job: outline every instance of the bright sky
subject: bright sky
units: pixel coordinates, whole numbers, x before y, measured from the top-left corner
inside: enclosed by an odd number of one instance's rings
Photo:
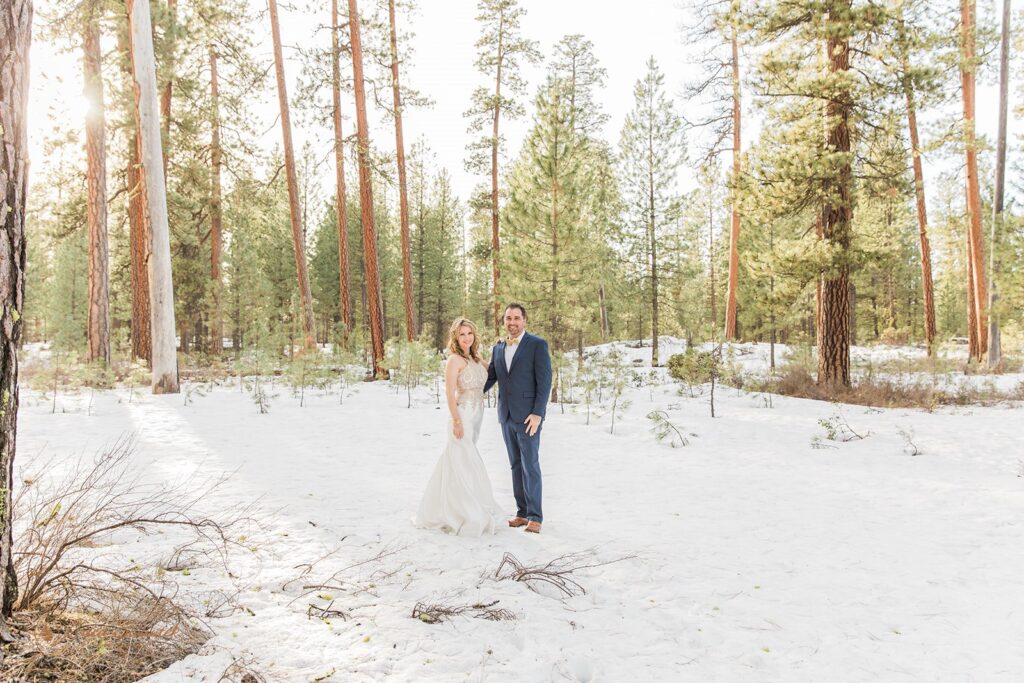
[[[652,54],[665,72],[668,92],[680,97],[690,69],[680,27],[686,19],[676,0],[631,0],[628,5],[590,0],[521,0],[527,12],[522,22],[522,35],[537,41],[546,60],[556,43],[566,34],[581,33],[594,43],[595,53],[609,74],[601,98],[610,120],[603,133],[610,142],[617,143],[621,126],[632,104],[632,88]],[[465,200],[481,178],[464,171],[465,144],[469,141],[464,114],[474,87],[486,82],[473,66],[477,34],[476,0],[420,0],[415,16],[398,16],[403,29],[414,30],[414,56],[402,75],[403,81],[434,99],[434,107],[407,110],[404,116],[406,147],[423,135],[435,154],[438,164],[451,172],[456,193]],[[59,54],[37,36],[32,55],[32,91],[30,105],[32,159],[38,168],[44,161],[43,139],[70,125],[81,130],[84,99],[81,94],[80,50]],[[282,33],[285,47],[317,41],[329,46],[328,32],[315,32],[316,25],[329,22],[329,4],[323,3],[324,17],[314,16],[294,7],[281,6]],[[273,84],[256,110],[268,129],[264,142],[268,148],[280,143],[280,126],[271,126],[278,105]],[[995,137],[995,90],[990,86],[979,87],[979,133]],[[371,111],[371,138],[376,147],[394,149],[394,128]],[[521,120],[503,123],[508,155],[515,154],[529,125],[529,114]],[[326,147],[331,144],[330,130],[300,129],[293,115],[297,150],[307,138]],[[527,111],[546,68],[544,63],[527,67]],[[300,71],[298,63],[288,58],[289,95],[294,96],[294,82]],[[344,102],[346,135],[354,132],[353,102]],[[259,50],[270,61],[269,24]],[[45,15],[53,0],[38,3],[37,17]],[[688,186],[691,171],[683,170],[680,184]],[[331,167],[324,167],[324,184],[333,178]],[[265,9],[263,0],[253,0],[255,10]],[[757,120],[748,112],[745,120],[749,126]],[[753,138],[752,131],[746,130],[745,145]]]

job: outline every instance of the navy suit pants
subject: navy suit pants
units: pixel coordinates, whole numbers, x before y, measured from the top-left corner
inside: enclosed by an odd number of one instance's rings
[[[541,428],[532,436],[527,435],[526,424],[514,422],[507,414],[501,421],[502,432],[509,458],[512,473],[513,491],[517,507],[517,516],[542,523],[542,511],[541,507],[542,491],[541,471],[539,463],[539,449]]]

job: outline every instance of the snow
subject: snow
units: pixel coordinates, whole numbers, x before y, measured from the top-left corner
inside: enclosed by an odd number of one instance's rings
[[[220,564],[199,565],[178,578],[185,597],[199,604],[219,594],[232,594],[244,609],[208,621],[215,635],[201,652],[149,678],[149,682],[214,681],[238,657],[274,681],[618,681],[1019,680],[1024,668],[1024,463],[1020,406],[880,410],[722,389],[716,392],[716,418],[711,419],[707,396],[679,395],[675,382],[628,390],[629,405],[610,434],[610,411],[600,409],[586,426],[584,412],[550,405],[542,440],[546,520],[540,536],[502,527],[495,535],[471,540],[413,528],[410,521],[445,438],[445,416],[429,387],[416,391],[412,408],[386,383],[362,384],[339,405],[338,394],[307,389],[304,406],[279,384],[264,415],[235,381],[186,398],[111,391],[71,396],[59,395],[54,415],[50,399],[23,389],[17,467],[21,473],[47,458],[70,459],[92,453],[129,431],[137,434],[136,463],[145,480],[164,481],[231,473],[229,484],[205,501],[211,510],[231,511],[258,500],[265,526],[231,561],[231,577]],[[572,575],[587,593],[566,598],[493,576],[506,552],[531,565],[576,552],[591,552],[590,567]],[[434,625],[410,617],[418,601],[466,605],[497,601],[517,617],[512,622],[459,617]],[[514,512],[506,457],[494,413],[487,412],[479,444],[499,502]],[[116,539],[123,545],[101,549],[153,565],[167,553],[160,536]],[[674,449],[652,437],[647,413],[664,409],[690,443]],[[747,372],[764,371],[768,345],[745,345],[734,354]],[[866,439],[832,443],[819,421],[838,417]],[[307,614],[310,605],[327,606],[347,614],[323,621]],[[680,340],[666,340],[662,358],[685,347]],[[337,574],[336,588],[304,590]],[[650,348],[628,350],[642,362]],[[903,431],[922,453],[913,457]],[[901,355],[883,348],[878,358]]]

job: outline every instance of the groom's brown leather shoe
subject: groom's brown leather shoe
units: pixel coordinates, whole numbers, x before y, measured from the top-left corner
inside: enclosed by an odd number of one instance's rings
[[[541,523],[536,521],[529,521],[526,526],[525,531],[539,534],[541,530]]]
[[[517,528],[522,527],[528,525],[529,520],[521,517],[516,517],[508,521],[508,525],[513,528]]]

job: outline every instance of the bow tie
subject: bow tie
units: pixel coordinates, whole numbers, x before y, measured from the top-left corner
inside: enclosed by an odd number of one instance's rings
[[[519,338],[507,338],[506,340],[506,344],[509,345],[513,346],[518,344],[520,340]]]

